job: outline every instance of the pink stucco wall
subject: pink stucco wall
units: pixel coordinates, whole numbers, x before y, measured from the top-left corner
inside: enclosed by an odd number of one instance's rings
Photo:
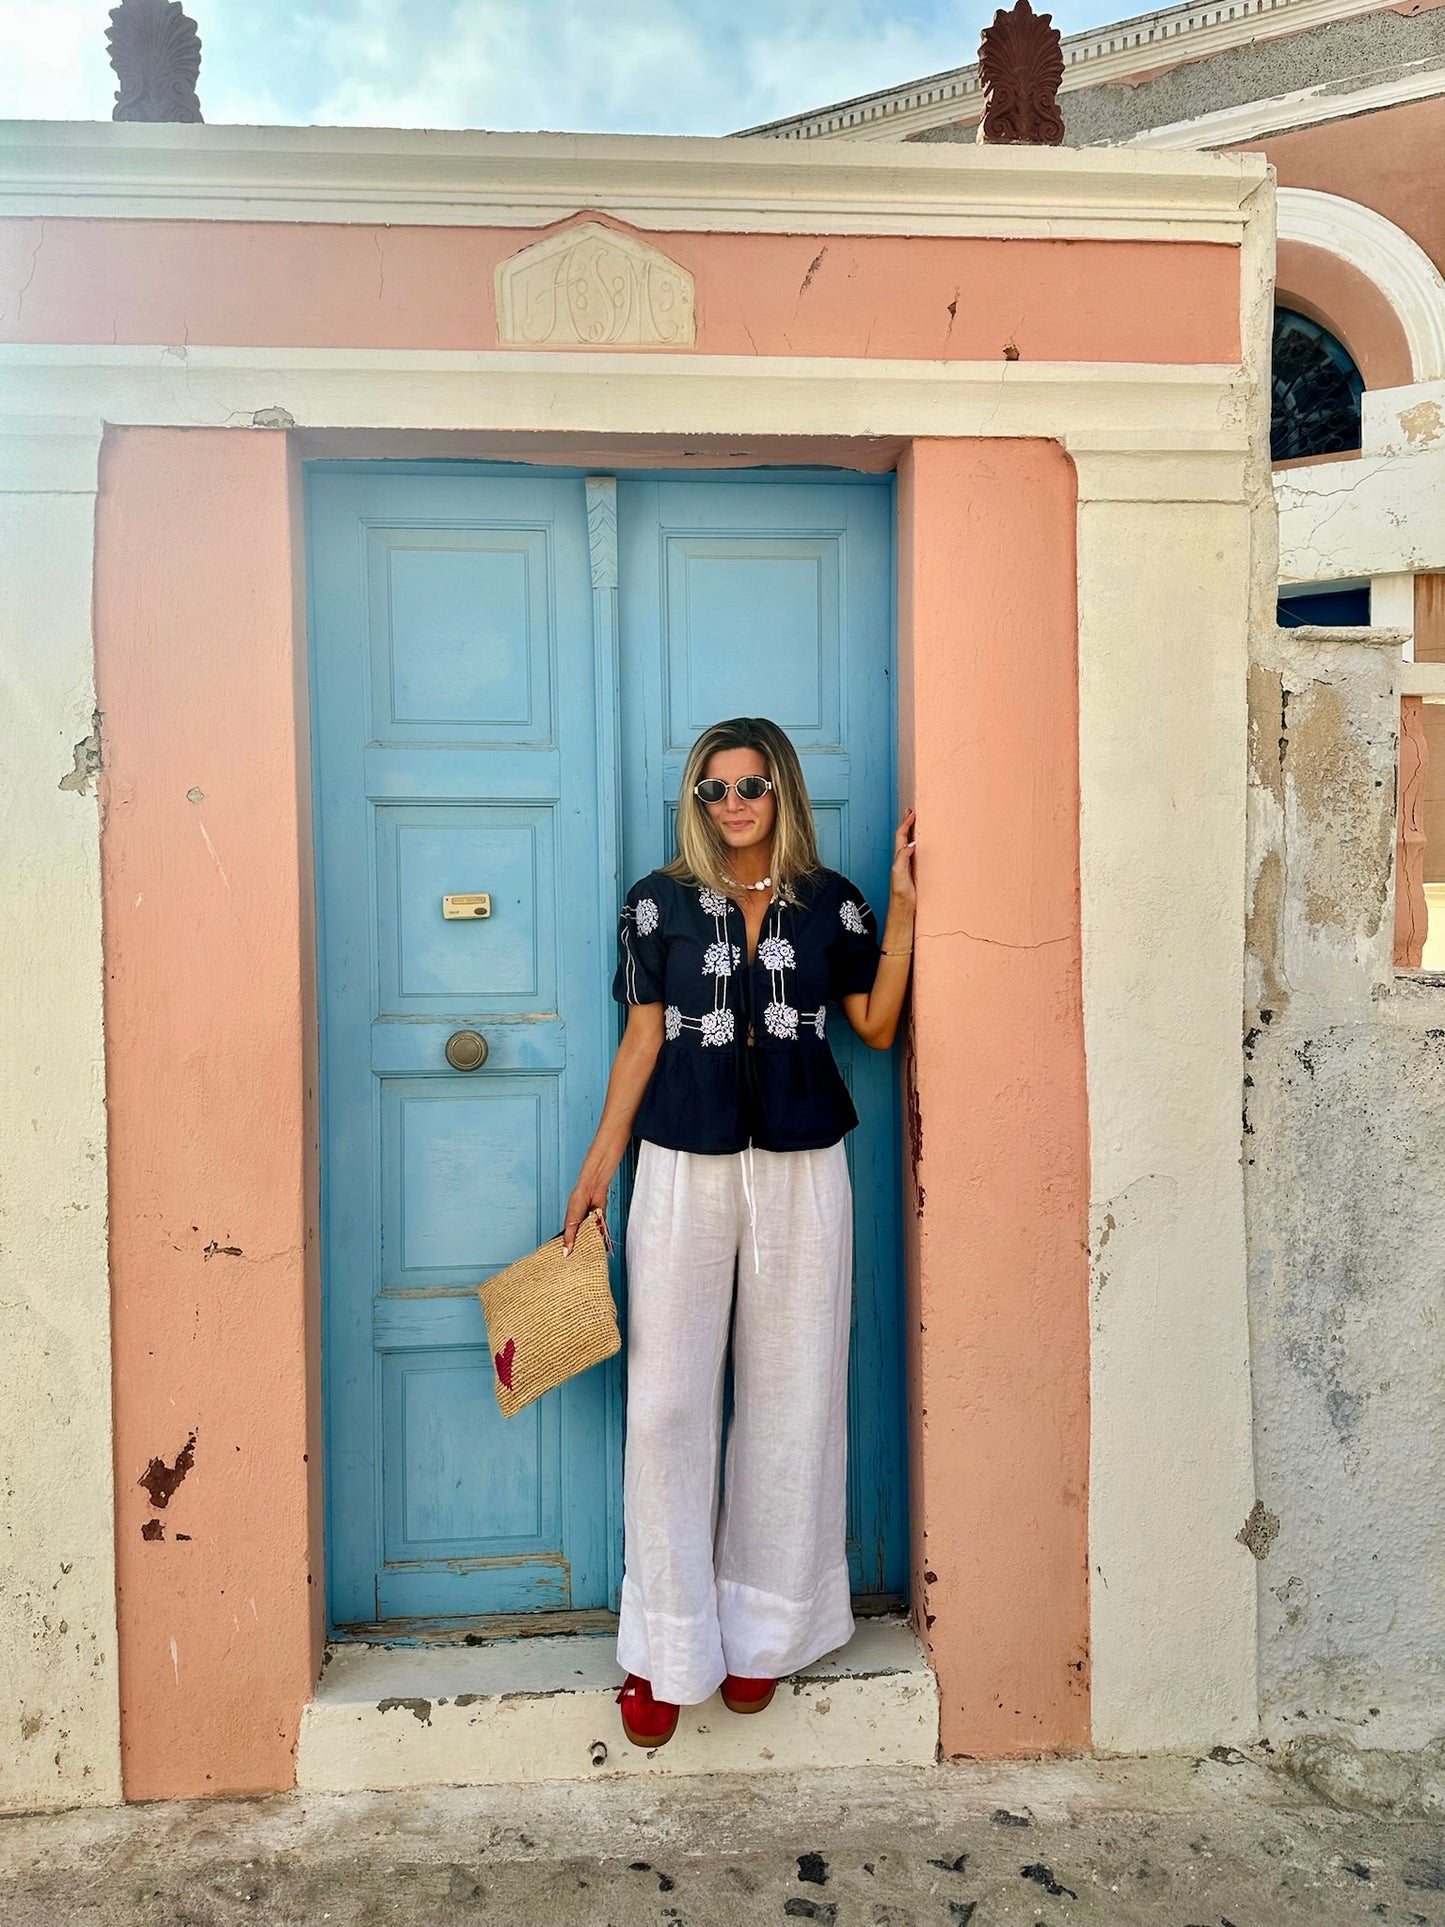
[[[938,1673],[944,1753],[993,1757],[1085,1748],[1089,1742],[1087,1473],[1089,1460],[1088,1131],[1081,982],[1075,480],[1068,457],[1052,442],[919,441],[900,463],[900,681],[904,794],[919,809],[919,886],[909,1103],[913,1198],[907,1305],[915,1613]]]
[[[315,1262],[308,1245],[310,946],[304,731],[297,731],[296,571],[286,438],[277,435],[132,429],[106,438],[98,508],[95,630],[105,766],[101,787],[122,1741],[125,1790],[130,1798],[250,1792],[289,1785],[298,1719],[320,1663],[321,1593]]]
[[[306,811],[295,493],[282,435],[144,430],[112,434],[105,452],[97,560],[98,677],[106,743],[104,864],[123,1747],[131,1798],[261,1790],[291,1784],[294,1734],[318,1667],[322,1587],[314,1257],[314,1074]],[[913,1142],[921,1210],[908,1220],[915,1596],[942,1690],[944,1747],[952,1754],[1006,1755],[1087,1746],[1087,1145],[1079,967],[1073,470],[1053,444],[920,442],[905,453],[900,476],[904,790],[921,811]],[[162,1510],[138,1483],[153,1458],[170,1468],[194,1433],[194,1462]]]
[[[1239,355],[1238,259],[1232,246],[1141,241],[648,232],[644,238],[695,274],[699,352],[729,355],[795,355],[1000,361],[1011,348],[1024,360],[1235,362]],[[484,349],[497,346],[493,277],[498,263],[556,229],[390,227],[229,222],[0,221],[0,340],[127,344]]]

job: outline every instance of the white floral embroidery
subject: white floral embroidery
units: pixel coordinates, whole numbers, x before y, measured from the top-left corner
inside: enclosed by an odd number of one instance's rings
[[[638,900],[635,911],[636,925],[640,934],[649,935],[658,927],[659,913],[657,903],[652,898],[644,897]]]
[[[816,1035],[820,1040],[825,1038],[825,1027],[826,1013],[825,1008],[820,1006],[813,1015],[813,1024]]]
[[[779,1038],[796,1038],[798,1027],[798,1013],[796,1008],[773,999],[767,1006],[765,1012],[765,1024],[770,1034]]]
[[[724,1045],[732,1042],[734,1035],[734,1019],[732,1009],[724,1007],[704,1013],[700,1021],[703,1045]]]
[[[706,948],[702,967],[705,975],[724,976],[730,975],[733,967],[735,946],[731,946],[725,942],[715,942]]]
[[[770,936],[763,939],[757,947],[757,955],[764,967],[771,971],[795,968],[795,955],[791,943],[778,936]]]
[[[675,1040],[681,1033],[683,1026],[683,1017],[680,1008],[674,1005],[665,1006],[664,1017],[665,1036],[670,1040]]]
[[[839,916],[844,928],[855,934],[862,934],[864,930],[864,921],[858,905],[846,898],[839,903]]]
[[[725,915],[728,905],[728,899],[709,888],[704,887],[699,890],[699,902],[704,913],[715,917]]]

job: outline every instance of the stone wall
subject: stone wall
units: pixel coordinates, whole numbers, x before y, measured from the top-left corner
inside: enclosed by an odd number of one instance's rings
[[[1139,74],[1066,89],[1059,98],[1068,146],[1122,144],[1151,129],[1175,125],[1246,104],[1326,88],[1342,90],[1402,78],[1419,67],[1437,63],[1445,51],[1445,14],[1429,6],[1409,14],[1388,7],[1347,18],[1335,18],[1294,33],[1246,40],[1202,57],[1178,57],[1169,65],[1141,53]],[[955,122],[916,130],[904,138],[924,142],[972,142],[979,119],[976,108]]]
[[[1441,1286],[1445,1273],[1445,976],[1397,975],[1392,964],[1399,633],[1378,629],[1271,630],[1255,653],[1250,686],[1250,874],[1243,1114],[1257,1489],[1260,1497],[1249,1536],[1259,1567],[1261,1731],[1277,1745],[1309,1732],[1373,1747],[1416,1747],[1445,1729],[1445,1348],[1441,1342]]]

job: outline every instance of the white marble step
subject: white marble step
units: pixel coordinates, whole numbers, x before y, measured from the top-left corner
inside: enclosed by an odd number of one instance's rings
[[[936,1755],[938,1720],[936,1682],[910,1626],[899,1618],[861,1620],[850,1644],[780,1685],[771,1705],[761,1715],[735,1716],[717,1698],[683,1711],[675,1736],[664,1748],[634,1749],[623,1736],[615,1695],[622,1682],[611,1635],[531,1637],[476,1646],[406,1648],[354,1645],[333,1648],[312,1701],[304,1710],[297,1756],[297,1783],[302,1790],[333,1792],[598,1778],[618,1774],[682,1774],[878,1764],[932,1765]]]

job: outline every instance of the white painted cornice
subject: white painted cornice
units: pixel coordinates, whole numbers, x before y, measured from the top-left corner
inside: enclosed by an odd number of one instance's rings
[[[960,362],[579,352],[188,348],[0,344],[0,390],[22,408],[32,425],[102,421],[113,425],[316,430],[429,430],[627,436],[1030,436],[1056,439],[1089,462],[1116,499],[1239,499],[1250,440],[1249,397],[1241,369],[1209,365]],[[1150,466],[1143,480],[1128,481],[1124,471],[1137,459]]]
[[[918,145],[888,149],[668,137],[521,135],[376,129],[0,122],[0,216],[542,227],[591,209],[651,230],[1195,239],[1234,243],[1242,236],[1245,202],[1266,176],[1261,157],[1168,152]]]
[[[1297,129],[1445,94],[1445,68],[1425,60],[1342,91],[1334,82],[1262,100],[1251,101],[1183,121],[1146,129],[1119,144],[1132,147],[1205,149],[1227,146],[1286,130]]]
[[[1060,91],[1065,93],[1203,58],[1257,40],[1279,37],[1383,8],[1389,0],[1216,0],[1211,4],[1180,6],[1126,19],[1106,27],[1068,36],[1062,42],[1065,72]],[[979,117],[983,104],[976,65],[968,65],[742,132],[793,141],[891,141]]]

